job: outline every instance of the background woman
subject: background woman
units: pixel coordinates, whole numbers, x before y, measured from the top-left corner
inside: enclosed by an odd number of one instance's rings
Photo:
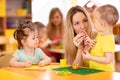
[[[50,42],[49,43],[49,47],[56,48],[56,46],[60,46],[60,44],[63,38],[63,34],[64,26],[63,20],[63,16],[59,8],[52,8],[49,15],[49,21],[47,27],[47,32],[46,30],[47,34],[47,37],[52,41]],[[55,59],[57,58],[58,59],[62,58],[60,57],[61,55],[47,51],[44,51],[48,54],[47,55]]]

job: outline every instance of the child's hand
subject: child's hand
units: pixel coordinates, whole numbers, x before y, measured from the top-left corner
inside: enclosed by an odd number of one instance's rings
[[[84,40],[84,44],[86,48],[87,45],[90,49],[93,48],[93,47],[96,42],[96,40],[94,39],[89,39],[91,38],[87,35]]]
[[[91,45],[90,43],[90,48],[93,48],[94,44],[95,46],[96,40],[95,39],[91,39],[91,43],[90,41]]]
[[[27,61],[29,62],[24,62],[24,67],[28,67],[32,65],[32,61]]]
[[[49,64],[49,61],[47,60],[42,60],[39,62],[39,66],[44,66]]]
[[[82,54],[84,58],[90,60],[91,58],[91,56],[89,52],[84,50],[83,50]]]
[[[78,47],[79,48],[81,48],[80,45],[83,41],[85,37],[85,34],[82,32],[78,34],[73,38],[73,41],[74,45]]]

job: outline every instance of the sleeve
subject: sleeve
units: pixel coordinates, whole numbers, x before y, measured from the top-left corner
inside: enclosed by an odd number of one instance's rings
[[[15,51],[15,53],[13,55],[13,57],[17,58],[18,61],[19,57],[19,50]]]
[[[115,43],[113,38],[106,38],[104,39],[103,39],[102,43],[103,51],[106,52],[114,52],[115,47]]]
[[[40,57],[41,60],[45,55],[45,53],[39,48],[37,48],[37,52]]]

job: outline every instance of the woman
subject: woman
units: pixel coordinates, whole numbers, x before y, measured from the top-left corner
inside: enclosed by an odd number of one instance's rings
[[[56,47],[61,45],[61,42],[63,38],[63,33],[64,27],[63,20],[63,16],[59,8],[52,8],[49,15],[49,21],[47,27],[47,31],[46,31],[48,39],[50,39],[49,46],[50,47],[56,48]],[[57,60],[58,62],[60,58],[61,58],[59,54],[54,53],[47,51],[45,51],[49,57],[50,56],[53,60],[54,58],[53,62],[54,61],[56,60],[54,59],[59,59]]]
[[[92,28],[92,23],[89,15],[86,11],[86,10],[79,6],[74,6],[76,7],[73,7],[68,11],[66,19],[66,23],[65,34],[65,51],[66,55],[65,56],[67,60],[67,63],[70,64],[77,64],[85,66],[88,66],[87,61],[83,59],[81,53],[83,49],[84,45],[83,44],[84,42],[83,41],[84,35],[83,37],[81,31],[84,30],[85,32],[86,33],[87,33],[90,38],[94,38],[94,34]],[[80,45],[76,47],[74,44],[75,44],[75,41],[73,40],[77,40],[79,44]]]
[[[63,35],[63,27],[64,29],[63,20],[63,16],[59,8],[52,8],[51,12],[50,10],[49,21],[47,27],[47,35],[49,39],[53,41],[56,40],[62,39]],[[54,45],[54,42],[53,43]]]

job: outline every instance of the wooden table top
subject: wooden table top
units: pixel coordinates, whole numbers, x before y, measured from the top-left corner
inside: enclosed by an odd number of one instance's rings
[[[14,80],[120,80],[120,73],[114,72],[103,72],[97,73],[86,75],[81,75],[73,74],[65,76],[60,76],[56,74],[56,71],[48,69],[47,69],[44,71],[40,70],[42,71],[37,70],[33,69],[35,70],[28,70],[30,69],[26,70],[27,69],[23,68],[8,67],[4,68],[1,68],[0,71],[0,80],[9,80],[7,79]],[[59,64],[52,64],[50,66],[52,65],[52,67],[55,66],[57,66],[58,68]]]

